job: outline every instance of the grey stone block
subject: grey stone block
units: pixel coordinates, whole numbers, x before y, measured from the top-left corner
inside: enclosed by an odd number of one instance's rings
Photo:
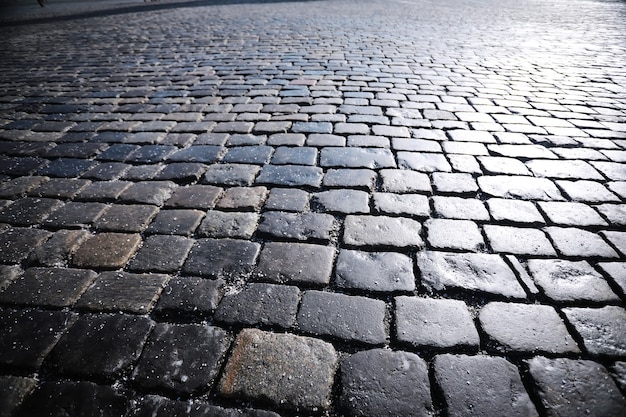
[[[391,252],[368,252],[348,250],[341,250],[338,256],[335,275],[336,285],[342,288],[349,288],[380,292],[411,291],[415,290],[415,279],[412,260],[407,255]]]

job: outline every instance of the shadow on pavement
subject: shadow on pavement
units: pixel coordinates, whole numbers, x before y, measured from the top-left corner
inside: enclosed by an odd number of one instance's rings
[[[84,6],[78,7],[76,11],[69,9],[71,3],[65,3],[64,8],[56,13],[42,16],[38,15],[31,16],[27,14],[13,13],[7,13],[14,7],[24,7],[24,2],[15,3],[5,2],[0,3],[0,27],[16,26],[64,21],[116,15],[146,11],[165,10],[169,9],[242,4],[253,4],[320,1],[321,0],[200,0],[160,2],[158,0],[141,3],[114,3],[104,4],[93,1],[93,8],[87,7],[88,1],[75,2]],[[35,0],[31,2],[36,5]]]

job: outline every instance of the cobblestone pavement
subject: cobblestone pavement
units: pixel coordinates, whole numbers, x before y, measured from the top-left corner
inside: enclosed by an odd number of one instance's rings
[[[299,2],[209,2],[195,6],[59,20],[53,23],[4,26],[0,34],[0,416],[502,416],[619,416],[626,410],[626,2],[596,0],[339,0]]]

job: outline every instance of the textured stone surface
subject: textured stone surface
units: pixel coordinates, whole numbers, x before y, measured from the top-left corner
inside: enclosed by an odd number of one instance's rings
[[[415,220],[404,218],[396,218],[381,216],[361,216],[349,215],[345,221],[344,242],[349,245],[360,246],[385,246],[408,247],[423,247],[423,242],[420,236],[421,230],[421,224]]]
[[[181,325],[158,323],[152,332],[133,374],[133,382],[143,388],[150,389],[167,390],[179,393],[189,394],[209,388],[217,376],[219,365],[230,344],[228,334],[219,328],[203,325],[185,324]]]
[[[507,352],[523,352],[534,353],[538,352],[557,353],[579,352],[575,342],[569,334],[563,322],[553,307],[542,305],[492,302],[480,309],[479,318],[481,326],[491,339],[498,343],[497,348]]]
[[[257,230],[261,233],[268,234],[276,237],[293,239],[302,241],[313,240],[329,240],[335,226],[334,219],[330,214],[310,213],[265,212],[262,217]]]
[[[115,269],[123,267],[132,256],[138,247],[141,241],[141,237],[136,234],[108,233],[101,233],[93,236],[82,244],[77,250],[73,258],[73,264],[79,267],[94,268]]]
[[[347,415],[352,416],[366,415],[371,416],[432,416],[432,404],[430,396],[430,386],[427,367],[425,361],[415,354],[404,352],[396,352],[380,349],[374,349],[353,354],[341,363],[341,383],[342,387],[341,404]]]
[[[412,260],[407,256],[399,253],[389,252],[368,252],[348,250],[341,250],[338,256],[335,275],[335,283],[340,287],[384,292],[401,291],[411,291],[415,289],[415,279]]]
[[[578,333],[582,337],[584,346],[587,351],[593,355],[608,356],[624,356],[626,353],[626,330],[623,325],[626,319],[626,312],[622,307],[614,306],[607,306],[600,308],[565,308],[563,311],[570,322]]]
[[[401,342],[417,346],[441,348],[462,347],[474,349],[478,348],[480,340],[469,311],[464,302],[457,300],[431,299],[415,297],[402,296],[395,299],[396,317],[396,337]]]
[[[183,271],[188,274],[212,277],[215,278],[234,278],[240,275],[245,275],[251,272],[259,252],[260,245],[256,243],[231,239],[200,239],[192,249],[188,256],[183,268]]]
[[[221,395],[235,397],[268,401],[275,406],[294,409],[299,408],[304,410],[325,409],[330,406],[330,395],[338,358],[332,345],[315,339],[287,334],[275,334],[247,328],[238,335],[233,352],[220,379],[218,390]]]
[[[2,376],[0,379],[0,404],[3,404],[3,408],[0,412],[0,417],[10,417],[13,413],[21,404],[25,396],[29,394],[36,387],[37,380],[33,378],[13,376]]]
[[[334,249],[326,246],[301,243],[291,243],[267,242],[261,251],[259,262],[254,274],[255,278],[261,281],[267,281],[279,283],[292,283],[327,284],[330,279],[335,253]]]
[[[491,414],[513,416],[537,416],[538,414],[523,385],[518,371],[516,367],[502,358],[456,355],[438,355],[434,360],[435,378],[436,382],[442,389],[447,411],[449,416],[482,416]]]
[[[593,415],[610,417],[623,414],[626,409],[626,402],[605,368],[601,365],[591,361],[567,359],[563,358],[551,359],[543,357],[537,357],[527,361],[531,376],[537,384],[539,396],[548,416]]]
[[[458,289],[491,293],[516,298],[525,298],[525,292],[518,282],[513,272],[503,260],[498,255],[482,254],[460,254],[445,252],[424,251],[417,254],[417,264],[421,272],[421,278],[422,284],[432,291],[439,291],[444,290],[448,287]]]
[[[299,329],[311,334],[332,336],[337,338],[371,344],[381,344],[385,342],[387,335],[384,321],[385,315],[385,304],[381,301],[369,298],[316,291],[308,291],[303,294],[300,310],[297,318]],[[367,321],[363,321],[363,317],[368,317]]]

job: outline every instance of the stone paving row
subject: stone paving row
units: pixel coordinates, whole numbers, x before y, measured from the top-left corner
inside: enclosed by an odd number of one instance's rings
[[[0,416],[486,416],[618,416],[626,412],[626,136],[625,3],[592,1],[361,1],[210,3],[204,5],[1,28],[0,134]]]

